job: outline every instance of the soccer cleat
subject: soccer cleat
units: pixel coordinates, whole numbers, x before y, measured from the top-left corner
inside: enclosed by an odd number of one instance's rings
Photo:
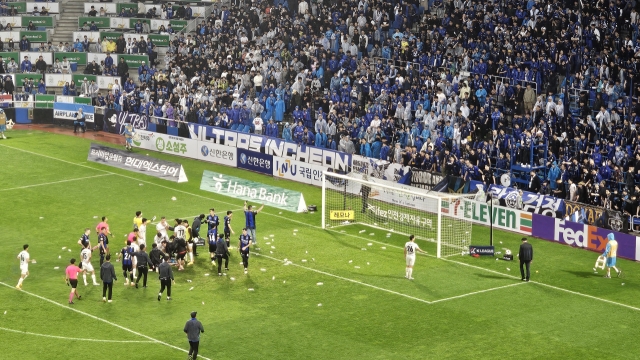
[[[87,284],[85,281],[84,286],[88,286],[88,282]]]
[[[229,268],[225,268],[225,271],[229,271]]]
[[[619,278],[623,277],[622,274],[622,270],[619,270],[617,274],[618,279]]]
[[[526,279],[524,278],[522,278],[521,281],[526,281]]]
[[[138,283],[135,283],[135,288],[138,289]]]
[[[605,275],[604,278],[611,278],[610,275]]]
[[[101,284],[95,283],[93,283],[94,286],[98,286]]]
[[[222,273],[218,273],[218,276],[222,276]]]
[[[78,300],[81,300],[82,298],[82,297],[78,295]]]
[[[74,304],[74,302],[73,301],[69,301],[69,304]]]
[[[112,300],[108,300],[108,303],[112,303]]]
[[[193,265],[195,263],[192,261],[188,263],[187,262],[187,266]]]
[[[167,301],[171,301],[172,299],[173,298],[167,297]]]
[[[159,294],[157,298],[159,302],[161,299],[161,294]]]
[[[244,270],[244,274],[248,274],[248,271],[246,270]]]
[[[22,290],[22,286],[20,285],[16,285],[15,288],[19,290]]]
[[[103,302],[106,302],[106,297],[103,297]]]
[[[414,280],[414,278],[412,277],[408,277],[409,280]]]

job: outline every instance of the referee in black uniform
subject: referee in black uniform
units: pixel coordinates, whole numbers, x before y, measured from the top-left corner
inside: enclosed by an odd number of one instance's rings
[[[522,281],[529,281],[530,277],[530,264],[533,259],[533,250],[532,245],[528,242],[526,237],[522,237],[522,244],[520,245],[519,252],[520,269]],[[524,268],[526,265],[526,277]]]
[[[171,286],[174,279],[171,267],[169,263],[169,255],[165,255],[164,260],[158,267],[159,278],[161,283],[161,288],[157,298],[159,302],[166,286],[167,289],[167,300],[171,300]]]

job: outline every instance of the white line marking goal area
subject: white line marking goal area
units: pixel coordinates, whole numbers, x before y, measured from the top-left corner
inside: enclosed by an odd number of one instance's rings
[[[148,180],[143,180],[139,178],[109,171],[81,163],[77,163],[47,155],[3,144],[0,144],[0,147],[6,148],[58,161],[65,163],[98,171],[114,175],[166,189],[203,199],[214,201],[232,206],[236,205],[225,201],[194,193],[155,183]],[[569,293],[579,296],[619,306],[636,311],[640,311],[640,308],[606,299],[566,289],[535,281],[531,281],[531,283]],[[441,259],[444,261],[452,262],[460,265],[467,266],[502,276],[506,278],[516,278],[512,275],[503,273],[489,269],[480,267],[449,259]],[[283,216],[263,211],[262,213],[268,216],[271,216],[312,228],[321,229],[320,226],[310,224]],[[401,248],[397,246],[372,240],[373,239],[364,238],[351,234],[343,233],[333,230],[336,233],[359,239],[364,241],[380,243],[390,247]],[[326,231],[333,231],[328,228]]]
[[[147,341],[166,346],[185,353],[188,353],[188,350],[187,350],[151,337],[136,331],[132,330],[120,325],[110,321],[91,314],[57,302],[39,295],[23,290],[17,290],[12,286],[1,281],[0,284],[14,291],[19,291],[27,295],[32,296],[41,300],[55,305],[69,310],[85,316],[89,317],[95,320],[100,321],[141,337],[147,339]],[[200,358],[207,360],[212,360],[208,358],[198,354]]]

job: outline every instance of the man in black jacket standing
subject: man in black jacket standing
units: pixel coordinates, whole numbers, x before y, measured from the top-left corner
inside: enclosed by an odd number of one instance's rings
[[[166,286],[167,289],[167,300],[171,300],[171,286],[174,279],[171,267],[169,263],[169,255],[165,255],[164,260],[158,267],[159,278],[161,283],[161,288],[157,298],[159,302]]]
[[[153,266],[153,262],[151,260],[149,256],[145,251],[146,245],[141,243],[140,247],[140,251],[132,253],[136,256],[137,264],[137,277],[135,283],[135,287],[138,288],[138,282],[143,275],[143,288],[147,288],[147,279],[148,269]]]
[[[108,253],[105,258],[106,261],[101,265],[100,272],[100,277],[103,282],[103,302],[109,301],[110,304],[112,301],[112,292],[113,282],[117,280],[115,270],[113,266],[110,261],[111,257]],[[107,299],[107,288],[108,290],[108,301]]]
[[[200,334],[205,332],[201,322],[196,319],[197,312],[193,311],[190,315],[191,315],[191,319],[187,321],[183,330],[187,335],[190,346],[189,354],[189,359],[197,359],[199,344]]]
[[[522,243],[520,246],[519,251],[520,269],[522,281],[529,281],[530,277],[530,264],[533,259],[533,250],[532,245],[528,242],[526,237],[522,237]],[[526,265],[526,278],[524,268]]]

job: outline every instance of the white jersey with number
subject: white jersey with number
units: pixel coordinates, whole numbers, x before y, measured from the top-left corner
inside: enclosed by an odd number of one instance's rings
[[[415,262],[416,254],[416,253],[419,248],[419,246],[414,242],[407,242],[404,247],[406,252],[406,262],[407,266],[413,266]]]
[[[21,273],[25,275],[28,271],[28,265],[30,258],[30,257],[29,253],[25,250],[24,250],[19,253],[18,258],[20,261],[20,265]]]
[[[138,244],[134,242],[134,243],[131,244],[131,249],[132,247],[133,252],[139,252],[140,250],[140,248]],[[134,268],[137,267],[137,257],[135,256],[131,256],[132,260],[132,265]]]
[[[81,256],[82,268],[87,271],[89,272],[93,272],[94,270],[92,265],[90,261],[91,259],[91,249],[86,248],[81,251]]]
[[[182,225],[179,225],[174,228],[174,233],[176,238],[179,238],[186,239],[186,227]]]
[[[146,246],[146,233],[147,227],[145,224],[141,224],[143,225],[139,226],[138,239],[138,243],[141,244],[145,244]]]

